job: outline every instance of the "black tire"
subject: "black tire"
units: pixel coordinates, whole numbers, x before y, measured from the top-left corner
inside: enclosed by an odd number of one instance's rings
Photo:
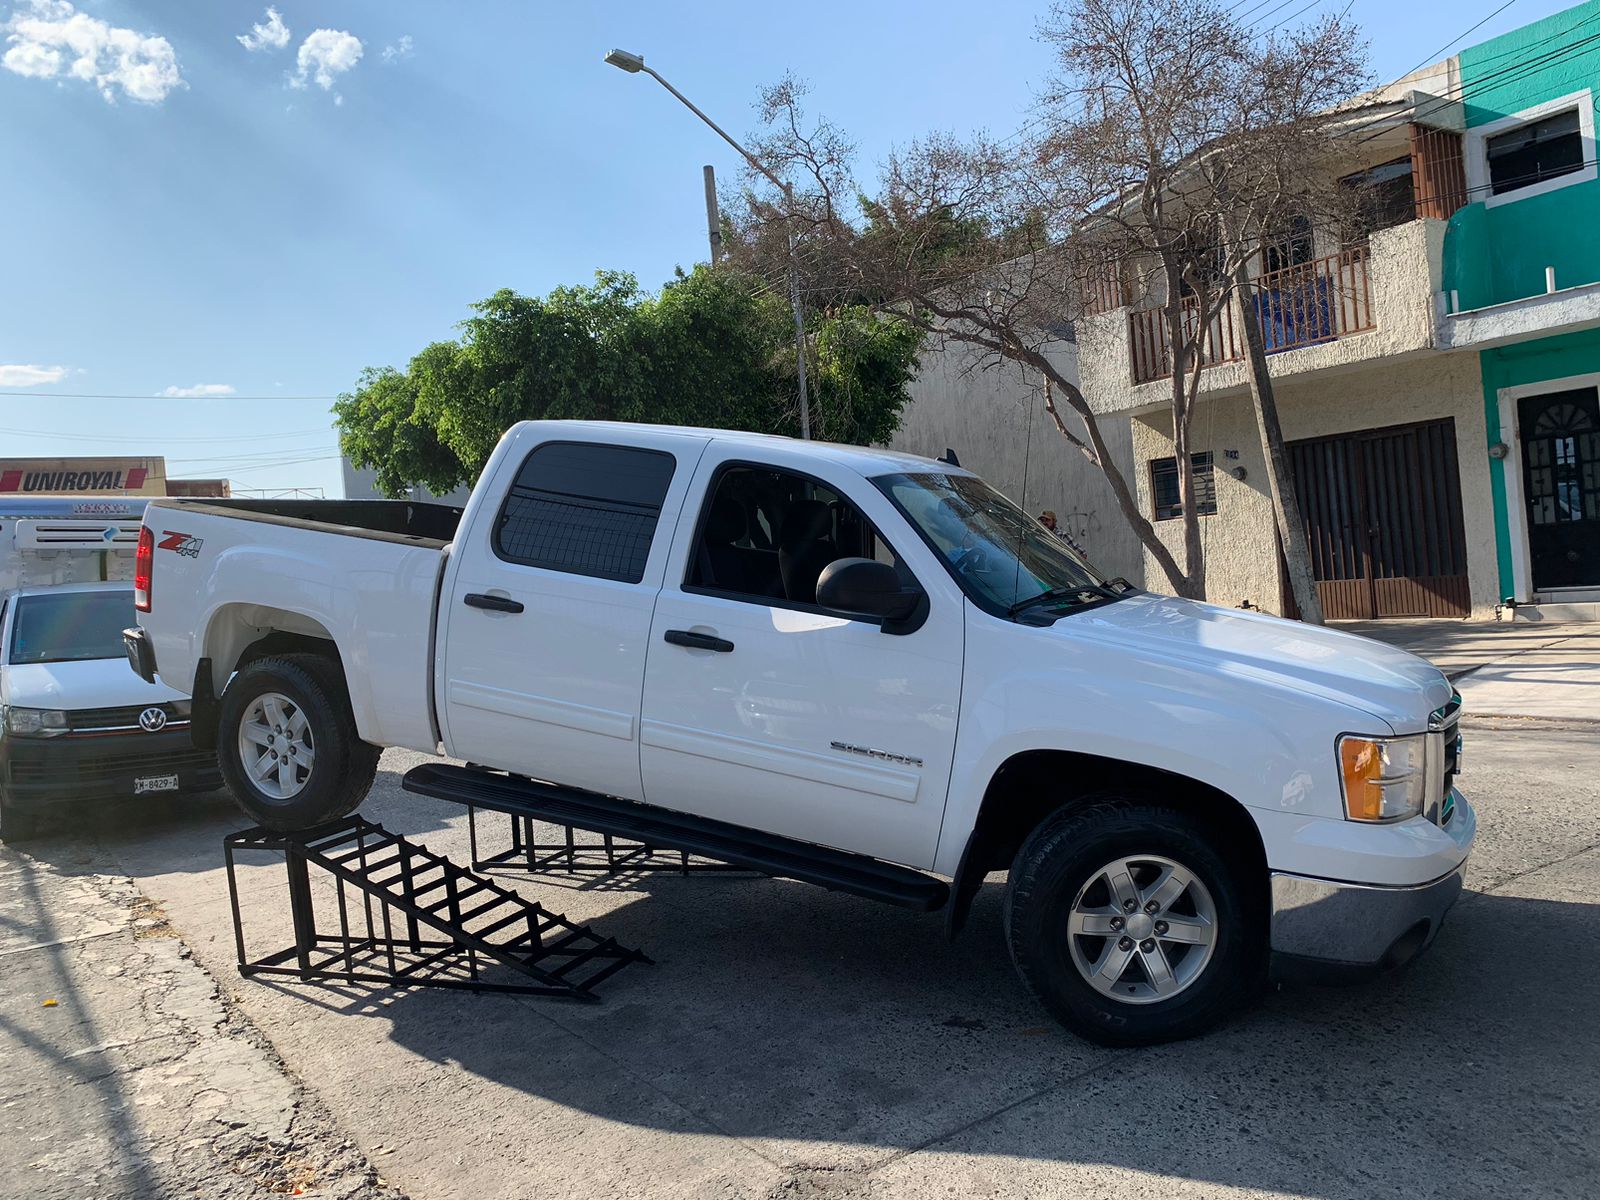
[[[1193,814],[1150,801],[1100,794],[1053,815],[1035,830],[1020,849],[1011,870],[1004,903],[1005,929],[1012,961],[1028,989],[1059,1022],[1090,1041],[1113,1046],[1142,1045],[1193,1037],[1248,1006],[1258,989],[1266,948],[1266,916],[1248,886],[1249,873],[1215,833]],[[1161,866],[1138,861],[1144,855],[1184,867],[1203,889],[1183,892],[1160,929],[1164,933],[1186,913],[1211,927],[1210,953],[1183,965],[1201,947],[1168,943],[1144,929],[1147,913],[1135,929],[1112,892],[1107,866],[1122,860],[1137,862],[1128,875],[1138,893],[1160,879]],[[1117,914],[1093,919],[1120,921],[1121,936],[1069,936],[1069,922],[1082,895],[1084,912]],[[1133,956],[1124,972],[1102,975],[1106,989],[1131,993],[1121,1000],[1091,983],[1088,974],[1111,959],[1112,950]],[[1173,981],[1191,973],[1172,995],[1162,998],[1147,960],[1167,969]],[[1195,909],[1196,898],[1209,903],[1211,919]],[[1128,939],[1127,933],[1139,933],[1146,941]]]
[[[254,660],[235,675],[220,700],[217,739],[218,763],[226,785],[246,815],[271,830],[289,832],[308,829],[354,813],[367,794],[374,780],[381,749],[359,739],[349,700],[338,663],[316,654],[290,654]],[[272,795],[257,786],[241,756],[240,732],[255,700],[272,693],[280,694],[305,715],[310,744],[314,747],[314,762],[292,796]]]
[[[16,808],[0,795],[0,842],[12,844],[32,839],[37,835],[40,824],[40,815],[32,811]]]

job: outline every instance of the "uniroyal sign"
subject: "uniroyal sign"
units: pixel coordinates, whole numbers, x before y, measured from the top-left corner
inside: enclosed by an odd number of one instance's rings
[[[85,494],[134,494],[161,495],[165,489],[164,461],[160,459],[138,458],[116,459],[35,459],[0,461],[0,494],[80,495]]]

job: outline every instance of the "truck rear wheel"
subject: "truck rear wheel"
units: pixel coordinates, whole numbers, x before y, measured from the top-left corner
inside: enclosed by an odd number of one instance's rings
[[[217,743],[219,766],[230,791],[248,816],[266,828],[283,832],[306,829],[346,816],[357,809],[375,778],[380,749],[359,739],[345,686],[337,665],[317,654],[295,654],[259,659],[237,672],[220,701]]]
[[[1014,964],[1028,988],[1056,1018],[1079,1035],[1102,1044],[1127,1047],[1195,1036],[1248,1004],[1258,981],[1265,948],[1265,920],[1250,898],[1240,867],[1230,859],[1214,832],[1187,811],[1110,796],[1098,796],[1046,819],[1021,847],[1012,868],[1004,905],[1007,939]]]

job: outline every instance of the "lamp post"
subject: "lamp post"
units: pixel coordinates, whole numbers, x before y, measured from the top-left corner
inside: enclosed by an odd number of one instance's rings
[[[605,62],[631,74],[645,73],[654,79],[741,155],[752,168],[778,188],[785,198],[791,214],[794,208],[794,190],[769,169],[706,114],[658,73],[645,64],[643,56],[613,48],[604,58]],[[795,328],[801,438],[809,440],[811,435],[804,329],[798,262],[792,216],[786,215],[786,229],[788,242],[790,295]]]

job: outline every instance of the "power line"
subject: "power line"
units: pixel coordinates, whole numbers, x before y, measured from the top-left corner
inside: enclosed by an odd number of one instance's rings
[[[1600,34],[1593,34],[1535,56],[1511,62],[1468,83],[1463,81],[1432,98],[1438,102],[1432,108],[1412,114],[1412,121],[1434,115],[1458,101],[1463,101],[1488,89],[1532,76],[1572,56],[1600,39]],[[1526,51],[1570,35],[1582,27],[1600,18],[1599,12],[1567,28],[1520,49]],[[1389,116],[1375,116],[1364,123],[1339,132],[1335,136],[1352,138],[1388,121]],[[1398,79],[1385,86],[1392,88]]]
[[[330,427],[322,429],[309,429],[266,434],[251,434],[204,436],[181,435],[159,437],[162,442],[202,443],[217,442],[237,443],[262,441],[281,438],[325,435],[333,431]],[[9,428],[0,428],[0,434],[62,440],[93,442],[103,442],[126,439],[111,435],[98,435]]]
[[[125,394],[0,391],[0,396],[10,396],[41,399],[56,398],[133,400],[146,401],[154,399],[204,399],[216,401],[331,401],[339,399],[339,395],[246,395],[228,394],[224,396],[202,397],[170,397],[157,394]]]
[[[1430,64],[1452,47],[1513,5],[1518,0],[1506,0],[1501,5],[1475,24],[1437,50],[1426,56],[1418,63],[1397,78],[1402,78]]]

